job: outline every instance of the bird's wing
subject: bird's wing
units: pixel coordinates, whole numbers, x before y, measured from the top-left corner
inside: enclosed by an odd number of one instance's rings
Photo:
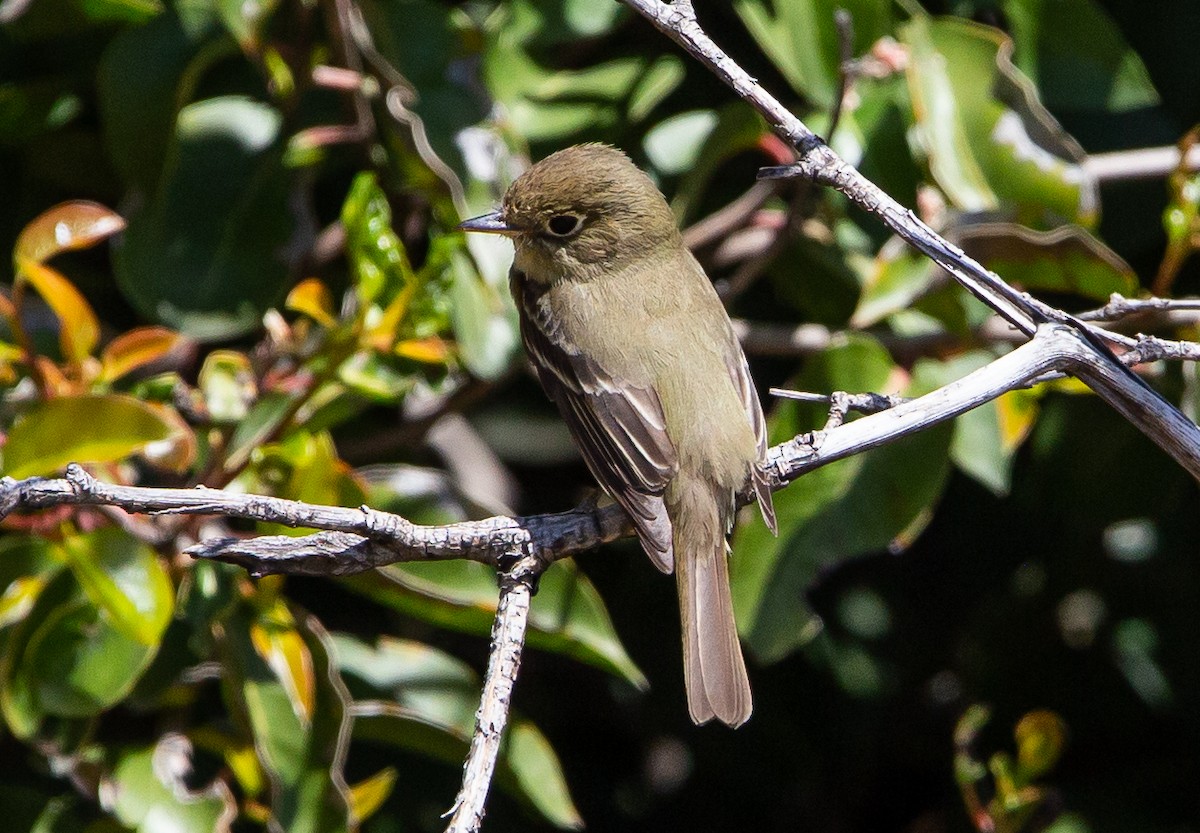
[[[548,396],[556,403],[596,481],[629,513],[645,551],[660,570],[670,573],[673,569],[672,530],[662,497],[668,483],[678,467],[675,449],[667,434],[661,403],[653,388],[634,386],[613,376],[592,359],[567,346],[536,301],[540,290],[515,269],[511,280],[514,298],[521,307],[521,332],[525,349]]]
[[[752,469],[751,480],[763,519],[772,533],[777,535],[777,522],[773,506],[771,486],[764,467],[768,445],[767,428],[759,399],[750,374],[745,356],[734,337],[730,342],[735,347],[727,354],[726,361],[727,369],[739,394],[748,419],[755,433],[758,446],[758,462]]]

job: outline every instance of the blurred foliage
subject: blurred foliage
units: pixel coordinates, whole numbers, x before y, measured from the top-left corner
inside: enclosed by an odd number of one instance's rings
[[[580,140],[620,144],[660,182],[685,226],[724,208],[730,231],[696,249],[737,316],[770,324],[822,323],[836,335],[818,352],[751,357],[760,386],[921,394],[975,370],[1010,347],[987,337],[987,310],[836,193],[780,184],[744,208],[755,169],[790,157],[750,109],[621,4],[602,0],[2,0],[0,21],[0,247],[13,255],[0,297],[2,475],[51,476],[73,460],[110,483],[237,489],[320,503],[378,506],[423,524],[575,505],[589,482],[551,408],[520,368],[504,241],[462,237],[454,224],[489,209],[528,160]],[[752,658],[757,715],[738,733],[689,726],[683,705],[674,590],[627,544],[544,576],[487,829],[718,829],[1196,831],[1200,686],[1193,646],[1200,624],[1197,487],[1129,426],[1070,382],[1011,393],[945,426],[812,473],[777,495],[779,538],[749,519],[734,539],[734,601]],[[436,830],[457,787],[496,599],[495,575],[474,562],[399,566],[340,580],[262,579],[179,555],[197,536],[304,531],[82,508],[8,517],[0,539],[0,803],[11,831]],[[1200,116],[1200,10],[1192,0],[900,0],[738,0],[697,6],[704,26],[854,164],[1006,280],[1071,310],[1099,306],[1113,293],[1196,294],[1198,187],[1194,173],[1136,184],[1096,181],[1087,153],[1193,141]],[[1192,367],[1151,368],[1147,376],[1194,417],[1200,410],[1200,378]],[[822,427],[822,410],[790,401],[770,409],[774,440]],[[850,85],[836,126],[830,117],[844,72]],[[838,7],[852,16],[844,39],[831,22]],[[1016,757],[997,750],[1015,725]]]

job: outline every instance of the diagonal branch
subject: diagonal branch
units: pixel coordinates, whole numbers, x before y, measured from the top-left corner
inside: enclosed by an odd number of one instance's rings
[[[796,149],[798,160],[790,166],[760,170],[760,178],[802,177],[838,190],[952,275],[961,285],[1027,336],[1032,336],[1041,324],[1055,324],[1074,329],[1079,334],[1079,347],[1088,349],[1093,356],[1063,370],[1079,377],[1101,397],[1156,442],[1194,476],[1200,479],[1200,429],[1115,357],[1105,341],[1129,347],[1127,339],[1089,325],[1009,285],[937,233],[857,171],[746,72],[710,38],[698,22],[690,0],[624,0],[629,5],[718,76],[764,117],[774,132]]]

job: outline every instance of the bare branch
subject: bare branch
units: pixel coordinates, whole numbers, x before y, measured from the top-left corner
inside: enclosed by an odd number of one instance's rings
[[[1178,146],[1168,146],[1127,150],[1088,155],[1084,161],[1085,170],[1098,180],[1111,182],[1125,180],[1162,178],[1183,166],[1190,171],[1200,170],[1200,144],[1189,148],[1185,161]]]
[[[1107,304],[1101,308],[1080,313],[1077,317],[1084,321],[1115,321],[1127,317],[1143,315],[1147,313],[1200,312],[1200,299],[1193,298],[1179,299],[1157,298],[1129,299],[1115,292]]]
[[[469,753],[464,765],[462,786],[448,814],[450,819],[445,833],[476,833],[481,827],[487,797],[493,777],[509,713],[512,693],[520,665],[532,596],[545,563],[528,557],[519,559],[500,575],[500,597],[492,632],[489,660]]]

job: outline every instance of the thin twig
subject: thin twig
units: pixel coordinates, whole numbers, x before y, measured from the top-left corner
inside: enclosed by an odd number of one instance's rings
[[[1122,318],[1154,312],[1200,311],[1200,298],[1185,298],[1179,299],[1161,298],[1130,299],[1114,292],[1107,304],[1103,307],[1078,314],[1079,319],[1085,321],[1115,321]]]
[[[847,9],[839,8],[834,11],[834,21],[838,37],[839,52],[838,79],[838,86],[833,104],[828,133],[832,137],[840,122],[846,97],[857,72],[857,65],[854,60],[853,52],[854,32],[852,15]]]

